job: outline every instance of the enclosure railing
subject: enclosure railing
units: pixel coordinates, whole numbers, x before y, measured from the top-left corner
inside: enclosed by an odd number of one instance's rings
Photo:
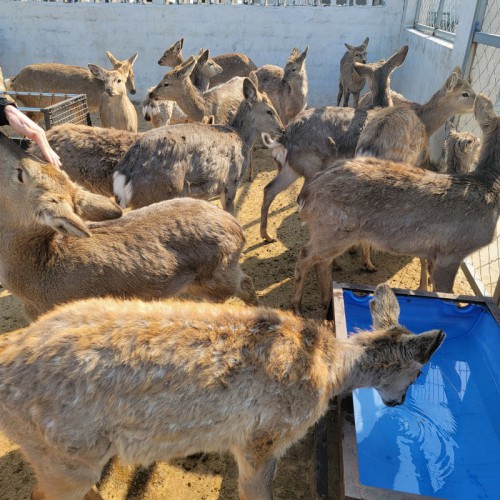
[[[461,4],[463,0],[418,0],[414,27],[419,30],[430,34],[434,36],[448,40],[453,41],[455,37],[455,31],[458,24]]]
[[[385,0],[14,0],[12,1],[32,2],[69,3],[119,3],[142,4],[161,4],[172,5],[197,4],[212,5],[216,4],[237,5],[281,6],[330,6],[339,7],[362,6],[385,6]]]

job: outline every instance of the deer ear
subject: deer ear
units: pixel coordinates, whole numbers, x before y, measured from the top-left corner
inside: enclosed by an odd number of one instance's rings
[[[354,61],[353,64],[353,68],[356,73],[361,77],[371,77],[373,70],[369,65]]]
[[[369,42],[369,37],[366,37],[362,44],[365,48],[368,46]]]
[[[370,309],[372,317],[374,329],[390,328],[390,327],[398,325],[398,321],[400,310],[395,294],[387,284],[381,284],[376,287],[372,301],[370,303]]]
[[[384,64],[384,65],[388,67],[391,72],[398,67],[403,64],[405,60],[408,53],[409,47],[405,45],[389,58]]]
[[[253,83],[256,88],[257,90],[258,88],[258,79],[257,75],[255,71],[251,71],[247,78]]]
[[[131,56],[128,59],[128,63],[129,61],[130,65],[132,65],[134,64],[138,56],[138,54],[137,52],[135,53]]]
[[[103,68],[93,64],[88,64],[88,67],[94,77],[100,80],[104,80],[105,79],[104,72]]]
[[[198,62],[204,64],[207,60],[208,62],[209,54],[209,50],[207,49],[200,54],[198,58]]]
[[[120,65],[122,63],[114,57],[111,53],[110,51],[106,51],[106,54],[113,66],[116,67]]]
[[[406,352],[410,353],[411,357],[422,365],[428,362],[437,349],[438,349],[445,339],[445,333],[441,330],[434,330],[416,335],[410,335],[410,338],[406,340]]]
[[[179,52],[182,50],[183,46],[184,39],[182,38],[174,44],[172,50],[175,52]]]
[[[245,99],[251,102],[255,102],[257,99],[257,91],[256,87],[249,78],[245,78],[243,84],[243,92]]]
[[[344,43],[345,47],[350,51],[352,51],[356,48],[355,47],[346,43]]]
[[[453,90],[457,84],[459,79],[461,78],[462,74],[461,68],[457,66],[458,67],[455,67],[451,74],[447,79],[445,83],[446,90],[449,92],[453,91]]]
[[[101,221],[119,218],[122,214],[122,210],[115,202],[104,196],[86,191],[82,188],[79,188],[75,197],[76,213],[86,220],[91,221]]]
[[[308,46],[306,46],[302,53],[298,56],[298,60],[303,62],[307,54],[308,50]]]
[[[189,77],[197,63],[197,58],[190,56],[183,64],[179,66],[174,70],[176,73],[178,78],[185,78]]]

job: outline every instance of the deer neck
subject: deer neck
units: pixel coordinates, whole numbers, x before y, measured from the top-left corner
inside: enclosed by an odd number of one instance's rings
[[[177,101],[177,103],[184,113],[190,118],[196,121],[201,121],[205,115],[209,115],[210,111],[209,107],[201,92],[195,87],[189,78],[186,78],[183,83],[180,95]]]
[[[424,125],[426,130],[427,136],[429,137],[441,127],[454,113],[451,111],[452,107],[452,103],[448,102],[446,90],[441,89],[433,95],[429,101],[416,109],[416,113]]]
[[[330,356],[331,365],[329,370],[330,376],[330,382],[333,389],[333,394],[345,394],[359,388],[376,386],[380,379],[380,374],[373,369],[374,363],[377,353],[370,352],[368,348],[359,344],[352,340],[336,340],[334,347],[334,356]]]
[[[244,143],[246,152],[252,147],[258,136],[258,130],[253,126],[250,114],[251,114],[251,106],[244,100],[240,105],[231,125],[241,137]]]

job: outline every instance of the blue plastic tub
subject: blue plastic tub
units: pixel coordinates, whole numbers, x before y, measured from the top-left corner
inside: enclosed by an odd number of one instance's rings
[[[401,309],[400,323],[416,333],[439,327],[446,332],[446,339],[408,392],[406,402],[400,407],[391,408],[384,406],[375,390],[362,389],[353,392],[360,482],[365,485],[392,490],[455,500],[500,499],[500,327],[484,304],[471,304],[461,307],[455,303],[436,298],[416,297],[399,295],[398,299]],[[344,303],[348,333],[358,328],[365,329],[371,326],[371,318],[368,305],[372,296],[359,296],[348,290],[344,290]]]

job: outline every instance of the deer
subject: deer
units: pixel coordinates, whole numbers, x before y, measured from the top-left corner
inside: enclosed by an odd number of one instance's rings
[[[216,123],[223,124],[231,123],[240,104],[244,97],[242,91],[244,78],[236,77],[221,85],[210,89],[203,93],[196,88],[190,79],[190,75],[196,64],[196,59],[188,60],[167,73],[149,95],[149,99],[165,99],[175,101],[188,118],[194,121],[201,121],[204,116],[214,115]],[[251,75],[255,85],[257,85],[256,78]]]
[[[354,243],[363,242],[375,248],[392,253],[415,256],[430,261],[432,283],[437,292],[451,292],[459,266],[466,256],[488,244],[493,240],[500,211],[500,117],[496,116],[492,101],[482,93],[475,99],[474,114],[482,131],[482,144],[476,169],[472,172],[463,174],[439,174],[409,164],[368,157],[332,161],[330,166],[304,186],[298,198],[300,219],[309,227],[310,240],[301,248],[295,270],[292,304],[295,311],[299,313],[305,277],[311,266],[315,267],[323,304],[328,304],[330,297],[331,261]]]
[[[106,70],[94,64],[89,64],[88,66],[94,77],[104,82],[104,91],[101,97],[101,102],[99,108],[99,112],[102,124],[106,128],[114,128],[137,133],[138,123],[137,113],[134,106],[128,97],[125,82],[128,76],[120,70]]]
[[[273,158],[277,166],[278,174],[264,187],[264,198],[261,210],[260,233],[262,238],[268,242],[276,241],[267,230],[269,208],[275,197],[302,176],[306,182],[324,169],[332,157],[353,157],[357,142],[361,131],[374,114],[374,110],[365,110],[328,106],[319,108],[310,108],[303,111],[286,126],[284,134],[274,141],[267,137],[263,139],[264,144],[272,149]],[[405,61],[409,46],[404,46],[388,59],[369,64],[355,63],[358,72],[368,79],[375,96],[375,105],[379,107],[392,106],[389,86],[391,73]]]
[[[462,78],[461,68],[457,66],[453,70],[442,86],[430,99],[427,103],[398,106],[378,110],[360,134],[356,147],[355,156],[366,156],[404,162],[420,166],[429,165],[429,139],[448,119],[457,114],[463,114],[472,112],[476,95],[470,84]],[[371,261],[369,248],[363,248],[363,268],[372,272],[377,270]]]
[[[379,285],[370,304],[373,327],[344,339],[336,339],[327,327],[276,309],[232,305],[171,301],[148,302],[107,298],[93,298],[59,306],[23,330],[0,336],[0,427],[8,438],[17,443],[35,471],[36,479],[31,500],[103,498],[95,486],[106,463],[115,455],[126,464],[149,464],[199,452],[231,451],[237,463],[239,497],[243,499],[271,499],[273,478],[280,456],[326,413],[331,398],[362,387],[374,387],[383,403],[390,408],[404,404],[408,390],[445,339],[445,332],[435,329],[416,335],[399,323],[399,304],[388,285]]]
[[[39,63],[24,67],[16,76],[6,81],[10,90],[21,92],[47,92],[71,94],[86,94],[88,107],[90,112],[98,112],[104,88],[104,82],[94,77],[90,70],[81,67],[57,63]],[[137,58],[137,52],[127,59],[121,60],[116,59],[108,50],[106,54],[114,69],[127,75],[127,89],[132,94],[136,94],[135,80],[133,65]],[[27,107],[47,107],[54,104],[51,97],[43,98],[36,96],[21,96],[20,100]]]
[[[222,68],[222,72],[210,80],[209,86],[214,87],[226,82],[235,77],[245,77],[249,76],[250,72],[258,68],[246,55],[239,53],[228,53],[214,57],[212,60]],[[174,68],[180,65],[184,62],[184,58],[182,54],[184,39],[182,38],[167,49],[157,63],[161,66],[168,66]]]
[[[113,186],[116,199],[121,207],[139,208],[159,201],[182,196],[208,199],[214,196],[220,196],[223,209],[234,214],[234,201],[238,187],[248,166],[250,158],[250,151],[256,139],[261,132],[275,134],[284,131],[283,126],[275,109],[267,96],[260,93],[250,79],[245,78],[242,85],[244,98],[231,125],[210,125],[199,123],[180,124],[153,130],[146,133],[131,147],[116,167],[113,176]]]
[[[480,139],[474,134],[466,131],[458,132],[452,123],[449,121],[449,132],[444,144],[444,150],[445,154],[444,161],[444,172],[450,174],[461,174],[471,172],[477,161],[481,143]],[[419,290],[426,292],[431,284],[429,281],[429,264],[425,259],[421,259],[421,274]],[[435,171],[440,171],[440,165],[430,164],[429,168]]]
[[[91,127],[84,125],[64,124],[53,127],[46,132],[47,139],[62,161],[64,170],[72,180],[86,189],[94,193],[106,196],[114,196],[113,189],[113,173],[117,164],[133,144],[141,137],[143,133],[136,133],[111,128]],[[37,144],[32,143],[28,151],[39,158],[44,159]]]
[[[258,81],[259,91],[266,93],[276,109],[280,118],[285,126],[299,113],[305,109],[307,104],[308,88],[308,84],[305,63],[308,48],[307,46],[301,54],[295,47],[290,56],[284,69],[273,65],[264,65],[255,71]]]
[[[189,120],[183,112],[175,102],[158,98],[152,99],[148,96],[154,88],[149,88],[142,104],[142,108],[144,119],[150,122],[153,128],[169,125],[171,123],[185,123]],[[201,49],[197,58],[197,62],[190,76],[194,86],[204,93],[208,88],[210,79],[221,72],[222,68],[213,61],[209,56],[209,51]]]
[[[366,64],[367,60],[367,48],[369,41],[369,37],[368,36],[360,46],[353,46],[346,43],[344,44],[347,50],[341,59],[340,64],[339,91],[337,97],[337,107],[343,98],[343,107],[348,107],[349,95],[353,94],[353,107],[357,109],[359,100],[360,94],[366,83],[366,79],[358,74],[353,64],[356,62]]]
[[[66,173],[27,154],[5,136],[0,135],[0,148],[3,160],[0,172],[0,279],[2,284],[23,303],[28,317],[35,318],[60,303],[97,296],[133,297],[152,300],[185,293],[221,302],[235,295],[248,304],[256,304],[257,299],[251,278],[243,273],[238,262],[245,240],[242,228],[233,216],[206,201],[186,198],[159,203],[124,215],[115,202],[105,197],[87,192],[70,180]]]

